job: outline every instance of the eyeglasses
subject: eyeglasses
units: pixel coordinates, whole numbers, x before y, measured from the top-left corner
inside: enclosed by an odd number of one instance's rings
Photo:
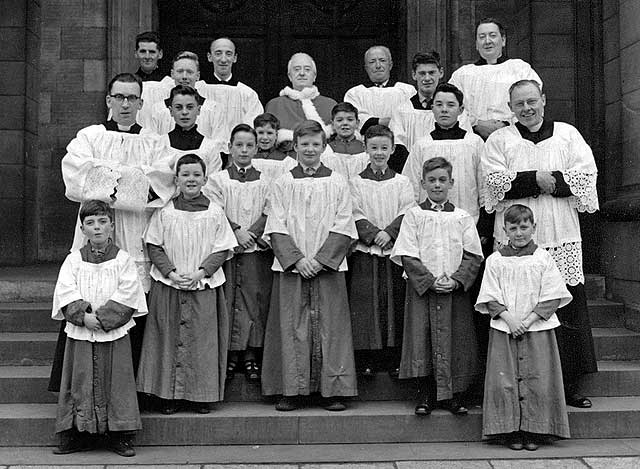
[[[114,99],[119,103],[123,103],[125,99],[130,103],[133,104],[137,103],[140,98],[141,97],[134,95],[130,95],[117,94],[113,95],[109,95],[110,97]]]

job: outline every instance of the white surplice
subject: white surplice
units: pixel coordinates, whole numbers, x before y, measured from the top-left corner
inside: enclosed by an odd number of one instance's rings
[[[400,82],[396,82],[393,87],[380,87],[359,85],[352,88],[347,91],[344,97],[344,101],[353,104],[358,110],[358,117],[360,122],[359,129],[361,129],[363,124],[370,118],[375,118],[392,117],[394,109],[405,106],[411,106],[410,98],[417,93],[416,89],[410,84]]]

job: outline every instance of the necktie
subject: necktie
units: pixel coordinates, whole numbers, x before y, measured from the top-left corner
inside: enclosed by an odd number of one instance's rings
[[[423,100],[422,103],[422,107],[425,109],[429,108],[428,107],[428,100]]]
[[[434,206],[434,209],[437,211],[443,211],[444,209],[444,205],[440,203],[436,203]]]
[[[380,180],[381,179],[383,174],[382,171],[377,170],[376,172],[375,170],[375,175],[378,180]]]
[[[305,169],[305,173],[310,176],[313,176],[315,174],[316,170],[312,167],[309,167]]]
[[[245,168],[239,168],[239,171],[240,175],[244,176],[246,171]]]

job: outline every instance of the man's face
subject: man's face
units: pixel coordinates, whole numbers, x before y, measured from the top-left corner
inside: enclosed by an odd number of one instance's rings
[[[197,118],[200,112],[200,106],[194,96],[178,94],[174,96],[171,106],[169,108],[171,115],[178,126],[186,130],[191,129],[195,124]]]
[[[296,152],[298,161],[308,167],[317,165],[320,161],[320,157],[326,147],[326,143],[323,141],[322,134],[318,133],[319,134],[306,135],[299,137],[294,145],[294,149]]]
[[[420,93],[423,97],[430,98],[433,94],[439,82],[443,75],[443,70],[436,65],[437,64],[430,63],[426,64],[419,64],[414,72],[413,71],[412,78],[416,81]]]
[[[525,246],[530,242],[535,231],[536,225],[529,220],[523,220],[514,224],[505,220],[504,228],[503,228],[512,246],[517,248],[521,248]]]
[[[240,131],[233,136],[233,140],[229,144],[229,149],[232,160],[238,167],[245,167],[250,165],[253,158],[257,152],[256,138],[252,133]]]
[[[268,124],[263,126],[259,126],[255,128],[258,138],[258,146],[260,150],[271,150],[275,146],[277,138],[277,131],[270,125]]]
[[[138,111],[141,109],[143,102],[140,97],[141,93],[140,86],[136,83],[124,82],[116,81],[113,85],[109,94],[106,98],[107,107],[112,111],[112,117],[115,122],[124,126],[129,126],[135,123]]]
[[[490,62],[494,61],[502,55],[502,50],[506,43],[506,38],[501,35],[498,26],[493,23],[485,23],[478,26],[476,33],[476,48],[482,58]]]
[[[463,110],[463,106],[460,105],[455,95],[450,92],[438,92],[434,97],[432,109],[436,121],[442,128],[450,128],[454,126]]]
[[[358,120],[353,112],[339,111],[341,112],[337,112],[332,121],[332,125],[335,131],[340,138],[345,139],[350,139],[354,134],[358,126],[359,121]]]
[[[425,173],[421,182],[423,188],[427,193],[430,200],[437,203],[445,202],[448,198],[448,192],[453,186],[453,180],[445,168],[438,168]]]
[[[377,171],[375,170],[385,171],[388,165],[389,158],[394,151],[395,147],[390,138],[385,136],[375,136],[366,140],[366,152],[368,155],[372,170]]]
[[[211,44],[210,50],[207,54],[208,61],[213,64],[215,73],[221,78],[225,79],[231,75],[233,65],[237,60],[237,56],[234,45],[229,39],[218,39]]]
[[[197,65],[195,61],[187,58],[183,58],[174,62],[171,72],[171,77],[174,81],[176,85],[180,84],[194,87],[197,80],[199,80],[200,74]]]
[[[305,55],[297,55],[292,61],[288,72],[288,76],[294,89],[300,91],[306,87],[312,87],[316,78],[316,73],[314,70],[313,64],[310,58]]]
[[[537,87],[531,84],[525,84],[514,89],[511,94],[509,103],[509,107],[520,123],[528,128],[532,128],[539,124],[543,119],[544,113],[544,107],[546,103],[545,95],[540,93]]]
[[[389,79],[391,69],[393,65],[391,57],[387,55],[386,51],[382,49],[376,48],[367,52],[365,59],[365,69],[371,81],[375,83],[383,83]]]
[[[140,67],[145,73],[150,73],[157,68],[159,60],[164,56],[162,51],[155,42],[139,42],[138,47],[135,52],[135,58],[139,61]]]
[[[81,231],[94,246],[102,246],[106,244],[113,231],[113,223],[108,215],[104,214],[105,215],[93,215],[85,217],[81,224]]]

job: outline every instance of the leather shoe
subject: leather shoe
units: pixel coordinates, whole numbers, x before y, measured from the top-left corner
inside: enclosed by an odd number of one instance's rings
[[[337,412],[339,411],[343,411],[346,409],[346,405],[342,402],[339,400],[335,398],[328,398],[323,406],[325,410]]]
[[[513,450],[518,451],[522,450],[524,446],[522,436],[519,432],[509,438],[509,442],[508,444],[509,448]]]
[[[296,410],[298,407],[296,400],[292,397],[282,397],[277,403],[275,407],[276,410],[285,412],[290,411]]]
[[[431,414],[432,410],[432,409],[428,402],[422,402],[417,405],[416,404],[415,411],[414,411],[416,415],[421,416],[426,416]]]
[[[566,404],[573,407],[580,408],[592,408],[592,402],[588,398],[576,393],[571,395],[566,398]]]
[[[458,401],[455,399],[451,399],[443,404],[442,407],[443,409],[448,411],[455,415],[467,415],[468,409]]]

